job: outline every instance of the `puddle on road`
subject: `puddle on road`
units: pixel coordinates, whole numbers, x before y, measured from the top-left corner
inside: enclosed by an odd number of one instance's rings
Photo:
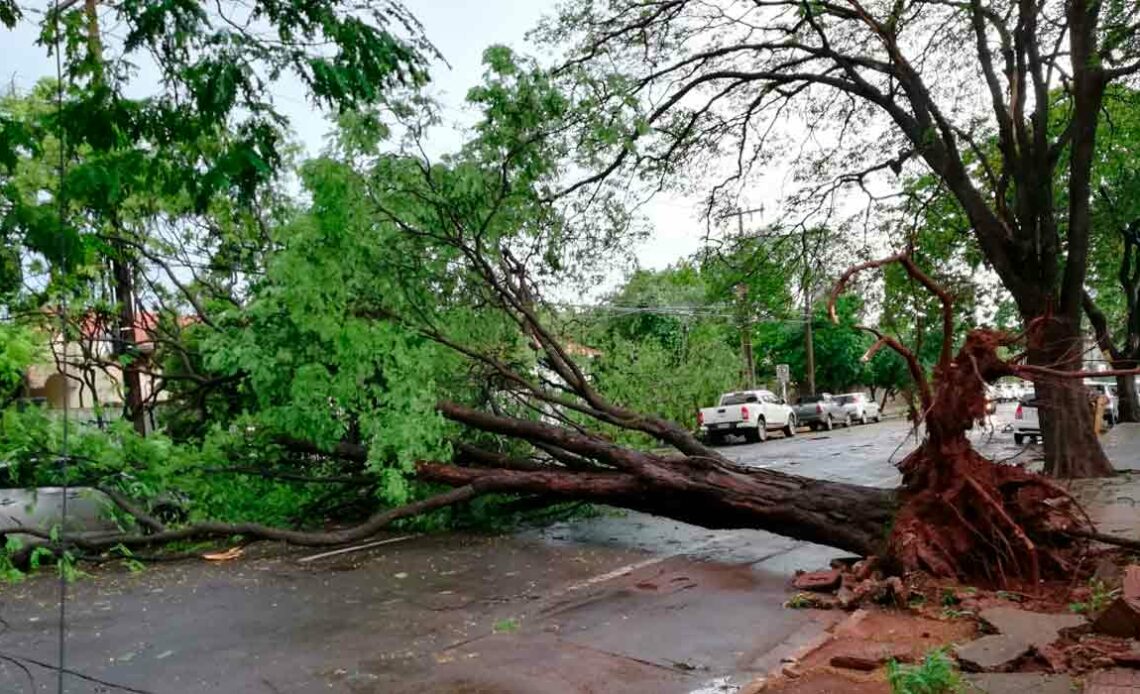
[[[740,686],[732,683],[730,677],[718,677],[702,685],[698,689],[690,690],[689,694],[734,694],[740,690]]]

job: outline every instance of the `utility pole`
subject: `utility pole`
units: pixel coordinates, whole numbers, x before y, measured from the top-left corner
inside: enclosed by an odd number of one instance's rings
[[[805,366],[808,394],[816,395],[814,344],[813,341],[811,269],[807,239],[808,233],[806,228],[801,235],[801,245],[803,256],[803,271],[801,283],[804,294],[804,314]]]
[[[747,302],[748,287],[746,283],[741,282],[734,287],[740,304],[741,322],[741,345],[743,361],[743,373],[747,389],[755,389],[755,368],[752,343],[752,322]],[[736,214],[738,233],[740,238],[744,238],[743,218],[744,212],[740,212]]]
[[[737,296],[739,300],[742,358],[743,356],[743,371],[746,388],[751,389],[755,388],[755,370],[752,341],[752,321],[748,311],[747,302],[748,284],[740,283],[735,286]]]

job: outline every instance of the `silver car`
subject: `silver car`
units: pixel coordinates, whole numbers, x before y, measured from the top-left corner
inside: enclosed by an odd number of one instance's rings
[[[879,405],[865,393],[857,392],[838,395],[834,397],[836,402],[843,407],[846,417],[845,424],[849,425],[853,422],[865,424],[871,421],[877,422],[881,420],[881,413]]]

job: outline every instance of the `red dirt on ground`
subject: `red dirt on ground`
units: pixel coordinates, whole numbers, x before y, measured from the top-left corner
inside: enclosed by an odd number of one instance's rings
[[[913,662],[922,658],[928,651],[954,643],[968,641],[976,635],[978,626],[971,620],[946,620],[934,619],[899,610],[874,610],[859,610],[834,628],[832,638],[784,669],[782,675],[772,678],[760,689],[747,691],[778,692],[782,694],[824,694],[830,692],[850,692],[854,694],[888,693],[885,664],[891,658],[904,662]],[[870,672],[833,667],[830,663],[837,655],[879,661],[880,665]]]
[[[986,607],[1009,606],[1036,612],[1065,612],[1073,599],[1072,590],[1081,578],[1075,576],[1066,581],[1045,581],[1035,587],[1014,582],[1004,590],[993,584],[962,585],[956,581],[936,578],[919,574],[908,575],[907,582],[912,594],[921,594],[925,600],[919,610],[924,615],[936,618],[941,616],[946,607],[975,614]],[[953,595],[952,601],[947,605],[947,597]]]
[[[875,673],[860,673],[852,671],[839,671],[828,668],[811,672],[797,678],[782,680],[762,690],[766,694],[770,693],[787,694],[884,694],[891,690],[883,678]]]
[[[970,640],[977,632],[977,626],[971,620],[935,620],[900,611],[861,611],[835,628],[835,638],[803,659],[800,669],[807,671],[827,665],[834,656],[850,656],[883,660],[894,659],[907,662],[919,661],[926,652],[953,643]]]

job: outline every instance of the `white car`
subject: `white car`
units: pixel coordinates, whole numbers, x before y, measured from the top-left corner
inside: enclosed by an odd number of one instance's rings
[[[782,430],[786,437],[795,436],[797,424],[793,409],[769,390],[748,390],[722,394],[717,406],[704,408],[698,411],[698,423],[702,437],[712,444],[723,443],[727,435],[743,435],[748,442],[757,442],[766,440],[770,431]]]
[[[1010,386],[1015,400],[1020,400],[1033,393],[1032,387],[1021,381],[1016,381]]]
[[[998,402],[1004,402],[1013,401],[1024,395],[1024,391],[1019,393],[1014,384],[1007,382],[995,384],[994,388]]]
[[[865,393],[858,392],[838,395],[834,399],[842,406],[846,414],[845,424],[850,425],[853,421],[864,425],[870,421],[877,422],[881,420],[881,413],[879,405]]]

